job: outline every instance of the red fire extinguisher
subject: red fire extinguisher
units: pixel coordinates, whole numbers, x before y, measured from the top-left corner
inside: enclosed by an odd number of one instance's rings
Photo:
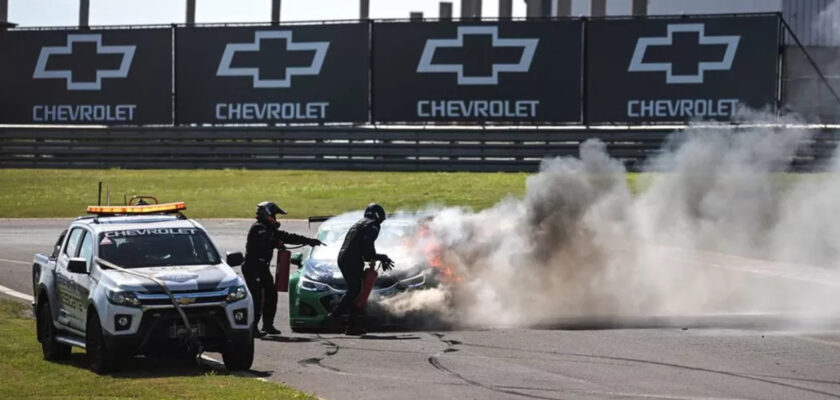
[[[275,284],[277,292],[287,292],[289,284],[289,277],[291,261],[291,252],[281,246],[277,251],[275,278]]]
[[[372,263],[368,268],[364,270],[363,275],[363,279],[361,291],[358,297],[353,304],[355,308],[360,309],[364,308],[367,302],[373,288],[375,282],[378,276],[375,266]]]

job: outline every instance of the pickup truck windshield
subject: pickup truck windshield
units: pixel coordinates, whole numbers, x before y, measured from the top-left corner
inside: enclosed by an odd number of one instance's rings
[[[196,228],[156,228],[154,229],[134,229],[105,232],[99,235],[99,254],[101,258],[125,268],[136,268],[160,266],[173,266],[219,264],[220,260],[219,254],[204,232]]]

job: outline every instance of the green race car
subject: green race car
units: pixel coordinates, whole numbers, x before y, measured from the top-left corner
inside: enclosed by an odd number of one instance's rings
[[[320,225],[316,237],[327,245],[312,248],[303,253],[293,253],[292,262],[300,266],[299,270],[291,273],[289,283],[289,308],[291,329],[296,332],[324,330],[326,316],[336,305],[346,289],[345,281],[337,265],[337,257],[347,231],[363,215],[359,212],[330,218]],[[437,273],[415,245],[419,218],[416,214],[395,214],[383,223],[376,244],[377,252],[389,255],[395,262],[395,269],[380,274],[374,285],[367,308],[368,320],[378,325],[394,325],[400,323],[400,318],[390,314],[378,303],[384,298],[408,291],[430,287]]]

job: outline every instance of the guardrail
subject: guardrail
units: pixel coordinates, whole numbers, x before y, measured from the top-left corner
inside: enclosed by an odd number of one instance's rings
[[[629,170],[639,170],[647,158],[659,153],[667,137],[676,131],[669,129],[548,129],[527,128],[511,129],[425,129],[409,128],[387,129],[348,127],[262,128],[119,128],[97,129],[73,128],[0,128],[0,168],[172,168],[181,169],[204,168],[293,169],[419,171],[536,171],[542,158],[578,155],[580,143],[590,138],[597,138],[605,142],[610,155],[623,161]],[[811,170],[829,160],[840,138],[840,129],[819,129],[800,150],[793,161],[795,170]]]

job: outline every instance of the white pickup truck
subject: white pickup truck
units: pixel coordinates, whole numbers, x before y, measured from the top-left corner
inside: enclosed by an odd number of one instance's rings
[[[203,227],[179,212],[185,208],[182,202],[156,205],[88,207],[89,216],[79,217],[60,236],[51,255],[36,254],[33,267],[34,301],[33,306],[37,321],[37,335],[46,360],[60,360],[69,357],[72,345],[85,348],[89,358],[91,369],[98,373],[105,373],[118,369],[122,361],[136,354],[185,354],[196,356],[205,350],[221,352],[226,367],[231,370],[249,369],[253,360],[254,343],[252,334],[253,310],[252,300],[244,282],[230,267],[242,264],[242,253],[231,253],[223,260]]]

